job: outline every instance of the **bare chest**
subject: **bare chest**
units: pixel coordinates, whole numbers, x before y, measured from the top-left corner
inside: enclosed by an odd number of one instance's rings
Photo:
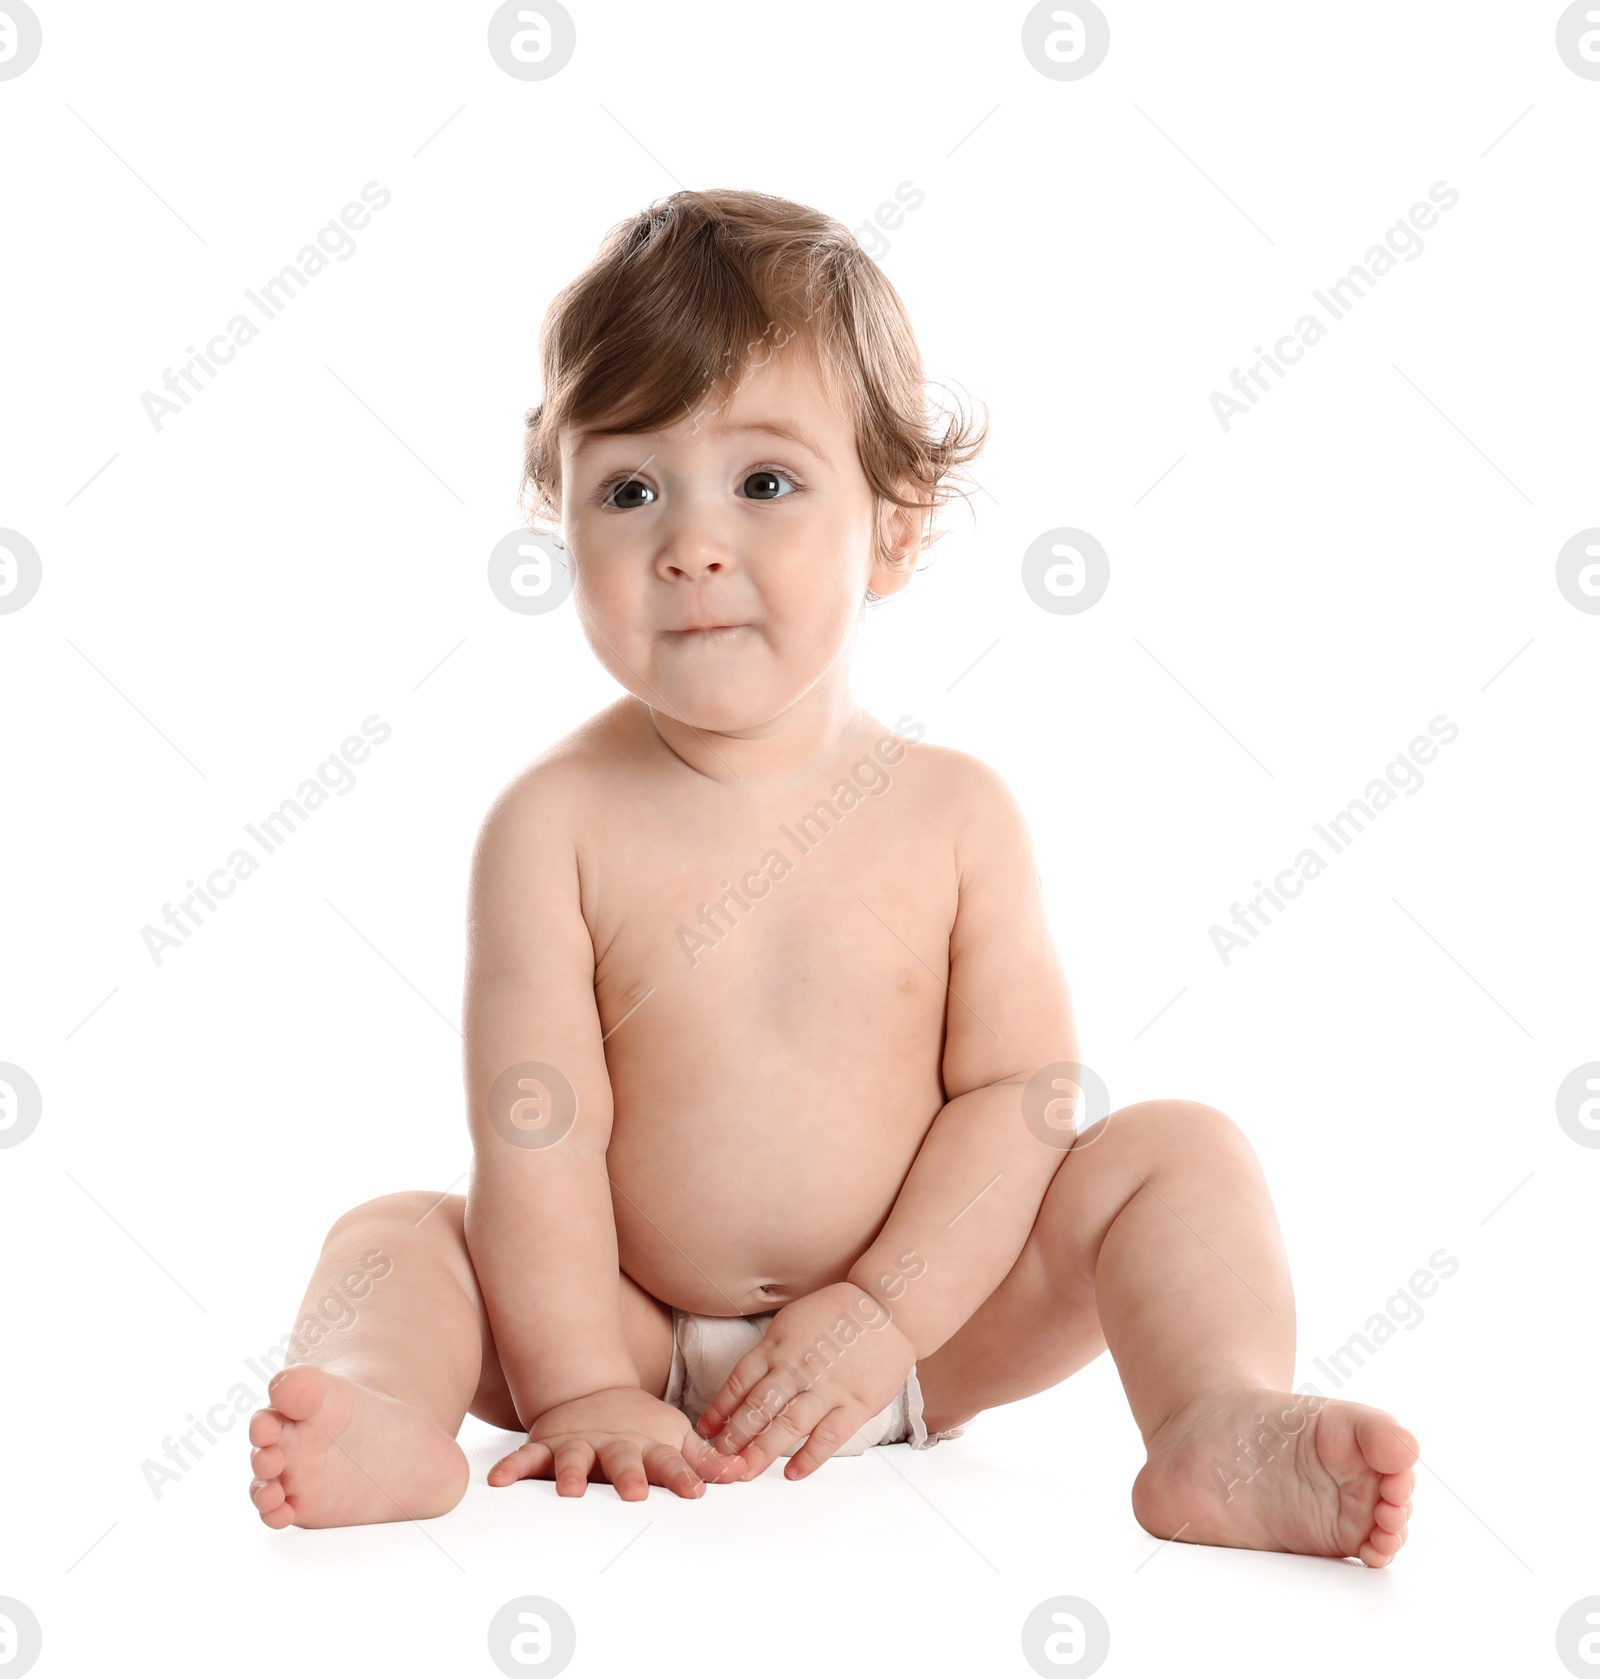
[[[878,798],[839,792],[715,816],[692,810],[617,832],[600,851],[592,909],[602,1030],[610,1033],[634,1009],[707,1042],[739,1033],[786,1029],[792,1040],[941,1017],[957,888],[948,839],[892,805],[893,789]]]

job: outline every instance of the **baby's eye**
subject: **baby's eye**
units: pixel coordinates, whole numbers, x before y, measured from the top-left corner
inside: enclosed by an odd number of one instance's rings
[[[750,499],[765,500],[781,499],[784,494],[793,492],[798,486],[785,474],[772,469],[758,469],[744,479],[742,487],[750,491]],[[791,485],[788,492],[778,490],[776,486],[782,484]]]
[[[655,492],[651,486],[635,478],[620,478],[605,489],[601,503],[626,510],[649,504],[655,497]],[[650,500],[622,499],[639,492],[647,496]]]

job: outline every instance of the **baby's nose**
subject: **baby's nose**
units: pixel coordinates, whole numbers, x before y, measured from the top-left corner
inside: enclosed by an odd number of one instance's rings
[[[712,534],[686,531],[664,545],[660,554],[658,568],[665,576],[693,581],[703,577],[719,575],[734,568],[734,556],[727,544]]]

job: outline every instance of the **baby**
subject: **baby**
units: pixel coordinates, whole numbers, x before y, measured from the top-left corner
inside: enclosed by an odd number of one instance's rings
[[[464,1069],[475,1158],[467,1195],[388,1194],[343,1214],[328,1233],[289,1357],[251,1423],[254,1505],[269,1528],[435,1517],[459,1503],[470,1473],[455,1436],[466,1412],[527,1438],[489,1472],[491,1486],[547,1477],[568,1497],[603,1479],[625,1500],[754,1478],[783,1456],[791,1480],[877,1444],[948,1441],[977,1413],[1053,1387],[1109,1347],[1148,1453],[1131,1495],[1139,1523],[1163,1539],[1390,1562],[1405,1541],[1418,1443],[1385,1411],[1292,1393],[1295,1308],[1276,1218],[1253,1150],[1226,1116],[1191,1100],[1142,1101],[1080,1126],[1091,1095],[1019,805],[984,763],[868,717],[850,696],[849,657],[863,604],[903,589],[983,432],[928,402],[919,352],[896,291],[839,222],[752,191],[681,192],[612,231],[592,265],[555,300],[540,337],[545,398],[529,413],[524,465],[538,515],[558,521],[584,635],[626,694],[547,751],[506,788],[482,824],[470,889]],[[341,1289],[359,1304],[326,1333],[315,1307]]]

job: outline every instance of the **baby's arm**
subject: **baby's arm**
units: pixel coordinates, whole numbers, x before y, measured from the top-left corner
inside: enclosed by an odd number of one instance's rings
[[[1033,1074],[1052,1063],[1077,1060],[1068,991],[1046,923],[1031,843],[1017,803],[998,776],[976,760],[961,758],[949,766],[948,804],[965,813],[955,844],[960,896],[951,935],[943,1077],[947,1100],[928,1131],[884,1226],[841,1283],[832,1284],[781,1309],[760,1345],[737,1364],[698,1422],[701,1433],[742,1454],[754,1474],[804,1438],[787,1474],[807,1475],[898,1392],[913,1361],[926,1357],[960,1328],[1010,1271],[1026,1241],[1064,1149],[1037,1136],[1024,1121],[1021,1096]],[[830,1349],[824,1374],[801,1378],[809,1353],[818,1346]],[[852,1320],[863,1332],[847,1339],[839,1330]]]
[[[964,786],[951,788],[951,803],[968,813],[957,839],[958,907],[950,939],[943,1077],[947,1100],[928,1132],[885,1225],[848,1274],[848,1280],[886,1305],[919,1359],[927,1357],[964,1324],[1004,1279],[1022,1250],[1065,1149],[1043,1141],[1024,1121],[1021,1097],[1032,1076],[1050,1063],[1077,1062],[1077,1047],[1068,990],[1048,927],[1031,840],[1017,802],[998,775],[974,759],[958,770]],[[927,1269],[901,1262],[912,1249]]]
[[[509,789],[484,820],[475,856],[470,894],[465,1022],[465,1077],[474,1159],[466,1210],[466,1235],[509,1388],[524,1426],[555,1404],[598,1390],[638,1384],[622,1327],[616,1236],[605,1164],[613,1106],[594,993],[594,952],[580,908],[576,852],[564,818],[568,800],[536,772]],[[491,1122],[489,1098],[496,1079],[519,1063],[548,1064],[566,1078],[578,1101],[568,1132],[556,1136],[566,1119],[558,1092],[546,1131],[513,1127],[504,1090],[500,1091],[500,1125],[542,1146],[519,1147]]]
[[[605,1159],[612,1123],[612,1099],[596,1000],[594,947],[582,912],[574,817],[584,806],[573,770],[543,766],[513,785],[488,814],[480,834],[471,883],[465,1022],[465,1076],[474,1155],[465,1219],[466,1238],[510,1394],[530,1441],[490,1472],[493,1485],[554,1473],[559,1493],[581,1494],[596,1463],[624,1497],[643,1497],[649,1481],[691,1497],[703,1489],[691,1461],[719,1479],[727,1472],[692,1434],[685,1461],[686,1418],[641,1389],[622,1326],[618,1245]],[[521,1089],[507,1071],[530,1062],[557,1070]],[[512,1103],[530,1097],[518,1118],[545,1123],[520,1126],[512,1120]],[[564,1079],[577,1099],[575,1111],[561,1098]]]

